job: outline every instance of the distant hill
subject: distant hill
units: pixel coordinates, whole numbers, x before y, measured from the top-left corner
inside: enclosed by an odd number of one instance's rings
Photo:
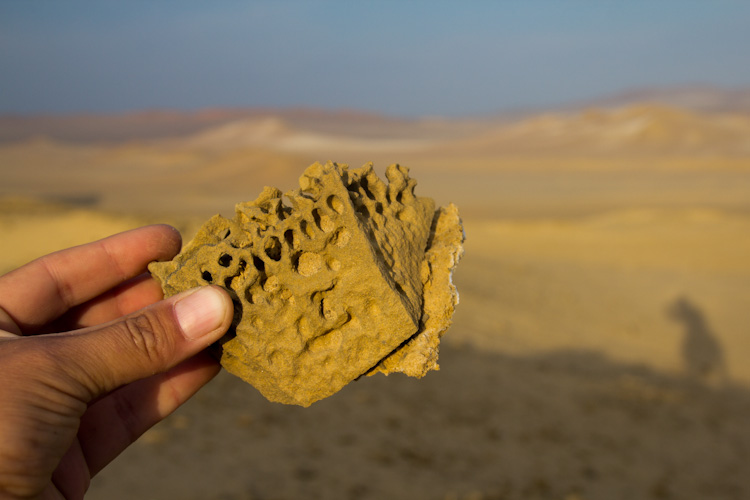
[[[73,144],[98,144],[176,140],[201,148],[229,148],[263,146],[291,151],[312,150],[404,150],[431,144],[475,147],[494,151],[535,150],[539,148],[564,149],[587,147],[611,150],[620,147],[644,147],[648,150],[676,148],[685,151],[716,149],[747,154],[749,137],[750,89],[721,89],[698,87],[643,89],[551,110],[473,118],[439,118],[407,119],[354,110],[292,109],[209,109],[193,111],[151,110],[118,114],[20,115],[0,115],[0,144],[42,139]]]
[[[598,99],[591,100],[574,104],[574,108],[588,107],[605,108],[609,109],[629,106],[639,103],[656,103],[667,106],[703,113],[719,113],[750,112],[750,88],[722,89],[711,87],[690,86],[690,87],[645,88],[633,90]]]
[[[4,143],[43,138],[76,143],[120,142],[134,140],[173,137],[191,133],[251,115],[258,112],[241,109],[207,109],[198,111],[160,110],[148,110],[124,113],[102,114],[23,115],[12,114],[0,115],[0,143]]]
[[[743,113],[702,113],[659,104],[634,104],[615,108],[593,107],[581,110],[540,114],[510,123],[489,127],[483,134],[447,145],[446,149],[472,150],[476,153],[494,155],[535,152],[578,153],[682,153],[692,154],[715,153],[747,155],[750,151],[750,117]]]
[[[168,110],[148,110],[124,113],[96,114],[32,115],[0,114],[0,143],[16,142],[42,138],[74,143],[111,143],[183,137],[236,122],[251,120],[281,119],[303,129],[312,128],[320,132],[330,128],[347,130],[352,134],[371,133],[395,128],[402,120],[364,112],[348,110],[288,109],[241,108],[237,109],[207,109],[192,111]]]

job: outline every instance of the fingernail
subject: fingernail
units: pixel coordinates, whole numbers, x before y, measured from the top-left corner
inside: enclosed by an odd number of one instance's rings
[[[174,306],[175,314],[186,338],[193,340],[200,338],[213,331],[221,325],[225,317],[227,304],[220,291],[212,287],[201,287],[178,301]]]

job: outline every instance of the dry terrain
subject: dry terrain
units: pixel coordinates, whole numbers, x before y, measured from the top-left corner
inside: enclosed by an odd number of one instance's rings
[[[245,383],[224,373],[175,414],[150,431],[92,482],[90,499],[272,499],[659,499],[750,498],[750,235],[750,119],[746,113],[698,111],[642,102],[621,107],[574,110],[509,118],[402,120],[353,112],[283,111],[214,111],[182,116],[156,113],[109,117],[0,118],[0,274],[42,254],[149,222],[172,222],[188,239],[202,221],[217,212],[231,214],[235,202],[254,199],[265,184],[292,190],[300,173],[310,162],[331,160],[356,165],[372,160],[381,173],[390,162],[405,164],[419,181],[418,193],[460,206],[467,232],[466,255],[454,276],[462,299],[441,351],[441,369],[418,381],[399,376],[365,378],[307,409],[269,403]]]

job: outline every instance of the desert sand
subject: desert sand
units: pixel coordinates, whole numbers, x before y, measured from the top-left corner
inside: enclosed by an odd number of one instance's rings
[[[331,160],[356,166],[373,160],[380,175],[391,162],[406,165],[419,181],[416,193],[459,206],[467,230],[466,253],[454,277],[461,301],[441,347],[440,369],[417,381],[400,375],[366,377],[306,409],[271,403],[239,379],[223,373],[178,412],[148,432],[92,482],[89,498],[222,499],[587,499],[750,498],[750,160],[750,120],[746,114],[689,110],[644,103],[617,108],[584,109],[509,118],[403,120],[355,113],[295,112],[215,112],[176,119],[155,114],[103,119],[93,127],[79,117],[31,120],[15,130],[0,118],[0,229],[0,273],[40,255],[152,221],[177,225],[188,241],[202,222],[218,212],[230,217],[235,203],[253,199],[265,184],[291,190],[305,167],[314,162]]]

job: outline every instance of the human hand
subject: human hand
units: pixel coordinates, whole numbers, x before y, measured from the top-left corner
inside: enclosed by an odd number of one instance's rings
[[[149,261],[171,259],[180,249],[180,233],[168,226],[148,226],[43,257],[0,278],[0,498],[82,498],[92,477],[143,433],[181,405],[220,370],[218,363],[202,350],[222,336],[232,321],[232,304],[228,295],[217,286],[191,290],[162,301],[162,292],[157,282],[144,272]]]

